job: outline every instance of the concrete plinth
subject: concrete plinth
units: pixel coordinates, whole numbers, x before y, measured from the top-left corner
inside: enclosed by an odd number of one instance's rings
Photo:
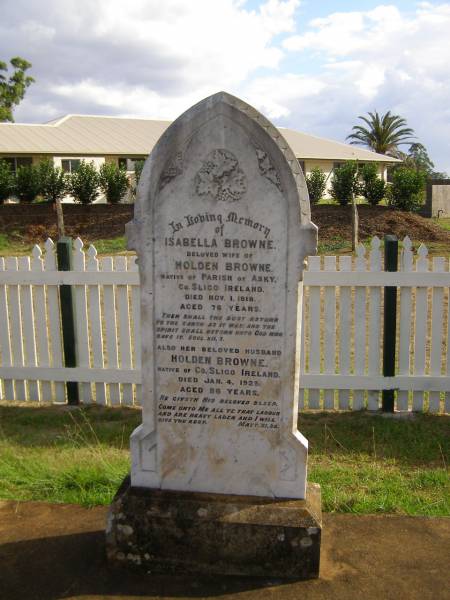
[[[318,578],[319,570],[322,518],[320,485],[308,483],[306,500],[276,499],[262,497],[158,490],[131,487],[127,476],[110,506],[106,536],[107,556],[111,564],[118,566],[129,565],[149,573],[187,573],[241,575],[301,579]]]

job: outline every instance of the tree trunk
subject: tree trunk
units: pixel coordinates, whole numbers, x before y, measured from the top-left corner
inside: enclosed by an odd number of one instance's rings
[[[359,220],[357,207],[355,197],[353,194],[352,199],[352,251],[356,251],[358,244],[358,234]]]
[[[62,204],[60,199],[57,199],[54,206],[56,211],[57,219],[58,239],[59,239],[65,236],[64,218]]]

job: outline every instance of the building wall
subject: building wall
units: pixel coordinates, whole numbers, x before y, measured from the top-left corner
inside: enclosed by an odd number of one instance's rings
[[[331,198],[330,193],[332,175],[335,163],[340,162],[336,160],[302,159],[298,160],[305,165],[305,176],[309,174],[313,168],[320,168],[325,174],[327,178],[326,182],[327,186],[325,196],[325,198]],[[377,163],[379,176],[386,181],[387,175],[387,167],[381,163]],[[346,161],[340,161],[343,163]]]
[[[427,183],[427,194],[425,207],[423,213],[424,216],[429,217],[450,217],[450,179],[445,180],[432,180]]]

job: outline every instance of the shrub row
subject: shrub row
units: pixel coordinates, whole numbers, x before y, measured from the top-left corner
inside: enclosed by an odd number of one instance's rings
[[[14,195],[21,202],[30,203],[40,196],[44,200],[53,203],[69,194],[73,197],[75,201],[84,204],[89,204],[95,201],[102,191],[105,195],[107,202],[115,204],[122,200],[130,187],[130,183],[126,171],[112,163],[103,163],[98,172],[93,162],[81,161],[78,168],[70,174],[55,166],[51,160],[44,161],[36,166],[20,166],[14,174],[6,161],[0,160],[0,204]],[[137,172],[141,172],[141,165],[137,165]],[[135,185],[132,190],[134,193]]]
[[[392,183],[388,184],[378,177],[378,169],[376,164],[365,164],[360,169],[355,161],[347,161],[342,167],[334,169],[330,184],[330,196],[341,205],[346,205],[351,202],[352,197],[363,197],[370,205],[375,206],[385,198],[389,205],[397,209],[410,211],[419,209],[422,204],[426,180],[426,173],[405,167],[398,167],[393,170],[392,177]],[[315,168],[305,177],[311,203],[317,203],[325,194],[327,178],[324,172],[319,168]]]

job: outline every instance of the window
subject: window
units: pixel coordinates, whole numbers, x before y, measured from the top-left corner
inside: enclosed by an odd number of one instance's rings
[[[0,160],[3,160],[9,164],[11,169],[14,174],[16,173],[18,168],[22,166],[31,166],[32,164],[32,157],[0,157]]]
[[[344,166],[344,163],[342,162],[334,162],[333,165],[333,170],[338,169]]]
[[[305,162],[306,161],[302,160],[297,161],[299,162],[301,168],[304,175],[306,176],[305,166]]]
[[[119,157],[118,160],[118,164],[119,168],[125,168],[126,171],[130,172],[134,172],[135,170],[135,164],[136,162],[145,161],[146,157],[145,156],[143,157],[135,157],[131,158],[127,157]]]
[[[63,159],[61,160],[61,164],[62,170],[66,173],[71,173],[75,171],[79,168],[80,164],[80,159]]]

